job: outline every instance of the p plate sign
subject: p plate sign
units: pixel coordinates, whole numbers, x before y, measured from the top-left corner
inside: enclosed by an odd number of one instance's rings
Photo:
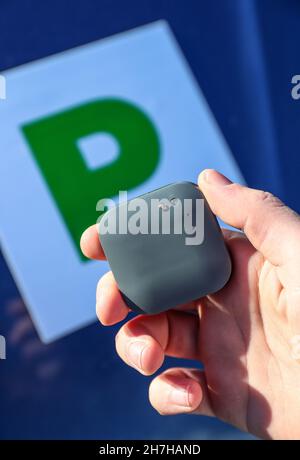
[[[172,182],[184,180],[195,181],[199,171],[206,167],[216,168],[235,180],[242,180],[239,171],[198,86],[167,23],[161,21],[4,72],[8,97],[0,102],[0,146],[1,158],[0,181],[0,227],[2,248],[43,342],[49,342],[87,324],[95,319],[95,287],[98,279],[108,268],[106,263],[86,260],[79,251],[80,233],[97,219],[96,202],[102,198],[113,198],[122,190],[127,190],[129,198]]]

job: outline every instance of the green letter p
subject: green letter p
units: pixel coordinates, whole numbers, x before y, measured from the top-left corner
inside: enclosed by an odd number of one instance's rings
[[[145,181],[154,172],[159,160],[159,140],[154,125],[141,109],[130,103],[117,99],[105,99],[93,101],[22,126],[23,131],[38,165],[57,205],[82,260],[87,260],[82,256],[79,246],[80,237],[85,228],[95,222],[99,216],[96,210],[96,204],[99,199],[112,197],[118,194],[119,190],[130,190]],[[85,161],[79,146],[79,141],[97,133],[113,136],[119,147],[117,157],[98,168],[89,168]]]

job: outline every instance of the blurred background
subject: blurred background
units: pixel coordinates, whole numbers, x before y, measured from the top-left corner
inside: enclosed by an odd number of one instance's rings
[[[251,186],[271,191],[296,210],[300,211],[299,181],[298,177],[300,138],[300,102],[291,98],[292,77],[300,73],[299,51],[300,35],[300,2],[296,0],[94,0],[75,1],[55,0],[41,2],[37,0],[0,0],[0,72],[38,59],[160,19],[168,21],[247,183]],[[5,439],[41,439],[45,438],[78,439],[155,439],[208,439],[243,438],[247,436],[218,421],[194,416],[159,417],[148,403],[148,386],[150,381],[127,367],[117,357],[114,350],[114,335],[118,328],[103,328],[95,323],[48,345],[43,344],[39,339],[4,259],[0,256],[0,332],[7,340],[7,359],[0,362],[0,438]],[[177,365],[172,359],[167,359],[165,367]],[[0,119],[0,125],[4,126],[6,120]]]

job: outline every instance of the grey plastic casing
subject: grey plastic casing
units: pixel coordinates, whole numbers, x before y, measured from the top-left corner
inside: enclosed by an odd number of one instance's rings
[[[149,230],[151,226],[151,199],[159,200],[166,199],[175,203],[170,209],[170,234],[154,234],[150,232],[146,234],[121,234],[118,227],[120,207],[126,208],[128,222],[133,214],[134,202],[135,198],[110,209],[103,215],[115,218],[117,223],[117,233],[101,232],[101,224],[99,234],[101,244],[120,291],[126,303],[131,309],[141,313],[155,314],[218,291],[226,284],[230,277],[231,271],[231,260],[219,225],[204,196],[196,185],[190,182],[177,182],[137,197],[143,198],[148,205]],[[199,222],[203,226],[204,236],[202,244],[192,245],[186,245],[186,238],[192,236],[184,231],[180,234],[175,234],[175,206],[180,202],[184,209],[184,199],[189,199],[192,204],[192,223],[196,225],[195,214],[197,198],[204,200],[203,221]],[[164,211],[160,207],[160,231]],[[182,213],[180,219],[185,218]]]

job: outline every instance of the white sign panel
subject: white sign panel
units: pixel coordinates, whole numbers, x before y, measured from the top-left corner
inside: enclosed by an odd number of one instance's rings
[[[117,168],[110,170],[109,165],[118,165],[120,144],[110,129],[91,129],[92,133],[85,133],[88,118],[83,116],[83,123],[78,128],[78,137],[69,150],[66,138],[76,133],[73,128],[62,130],[53,135],[57,126],[74,116],[79,120],[82,107],[89,107],[91,116],[93,103],[100,107],[103,101],[118,101],[129,107],[135,107],[143,113],[156,133],[159,141],[159,151],[150,174],[142,173],[140,183],[138,167],[128,197],[137,195],[171,182],[185,180],[196,181],[198,173],[206,167],[216,168],[234,180],[242,181],[241,175],[200,90],[167,23],[160,21],[136,29],[4,72],[7,90],[7,100],[0,100],[0,152],[1,158],[0,181],[0,228],[2,248],[42,340],[49,342],[87,324],[95,319],[95,289],[98,279],[108,268],[106,263],[82,260],[74,242],[76,223],[68,214],[68,209],[64,198],[69,199],[71,178],[83,167],[91,174],[103,173],[103,184],[108,173],[110,183],[120,181]],[[128,123],[119,128],[124,144],[134,131],[128,116]],[[133,178],[135,168],[124,167],[123,177]],[[96,206],[87,201],[78,204],[78,223],[84,206]],[[79,183],[77,189],[84,195],[89,182],[86,178],[86,185]],[[136,139],[142,142],[142,135],[137,124]],[[36,130],[36,122],[50,119],[51,123],[41,123]],[[70,168],[64,166],[68,155]],[[52,149],[52,142],[62,142]],[[72,152],[74,152],[74,171],[72,167]],[[77,159],[75,147],[80,154]],[[88,120],[93,124],[93,116]],[[99,194],[102,186],[99,182]]]

